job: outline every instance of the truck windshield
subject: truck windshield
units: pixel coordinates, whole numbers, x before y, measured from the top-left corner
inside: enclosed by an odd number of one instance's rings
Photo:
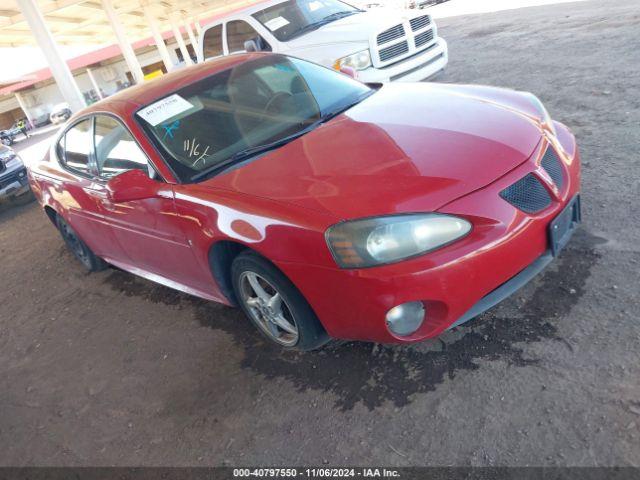
[[[318,125],[359,102],[374,91],[365,85],[330,69],[302,60],[281,55],[269,54],[239,64],[183,88],[138,110],[135,117],[182,182],[193,182],[250,157],[281,146],[310,131]]]
[[[361,10],[337,0],[289,0],[272,6],[254,13],[253,17],[265,26],[280,41],[286,42],[338,19],[361,12]]]

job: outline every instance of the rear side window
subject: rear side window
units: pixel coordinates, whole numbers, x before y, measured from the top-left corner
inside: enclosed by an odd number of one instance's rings
[[[222,36],[222,25],[217,25],[205,31],[203,41],[203,56],[205,59],[223,55]]]
[[[90,156],[92,149],[92,119],[87,119],[76,124],[65,134],[64,141],[64,157],[61,159],[67,168],[82,174],[90,174]]]
[[[129,170],[139,169],[149,174],[149,167],[147,157],[123,125],[112,117],[101,115],[96,117],[95,132],[95,151],[97,167],[100,177],[107,180],[119,174]]]
[[[240,20],[233,20],[235,21],[228,22],[226,28],[227,42],[229,53],[240,52],[246,51],[245,50],[244,42],[248,40],[256,40],[259,44],[262,50],[270,51],[271,49],[266,42],[251,25],[244,21]]]

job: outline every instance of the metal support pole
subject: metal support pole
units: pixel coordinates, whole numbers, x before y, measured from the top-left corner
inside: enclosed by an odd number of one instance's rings
[[[173,70],[174,66],[159,28],[157,20],[152,13],[149,5],[145,1],[142,5],[143,12],[151,30],[155,43],[167,71],[169,72]]]
[[[187,66],[193,65],[193,62],[186,47],[183,37],[173,15],[170,15],[169,20],[170,18],[171,27],[175,38],[177,42],[184,61]]]
[[[23,112],[31,126],[33,127],[34,125],[34,119],[28,109],[21,94],[18,92],[14,92],[15,97],[18,103],[20,108]]]
[[[198,44],[196,37],[191,26],[189,22],[183,19],[183,23],[193,49],[197,52]]]
[[[36,0],[16,0],[20,10],[28,24],[33,35],[38,45],[47,59],[51,72],[62,95],[72,111],[80,110],[86,106],[84,98],[76,83],[71,71],[61,55],[53,37],[44,20],[42,13]]]
[[[86,68],[86,72],[95,91],[99,99],[103,99],[104,98],[102,94],[99,86],[93,74],[93,72],[90,68]]]
[[[193,22],[195,26],[196,31],[199,37],[202,33],[202,25],[201,27],[200,22],[197,18],[193,18]]]
[[[126,36],[124,28],[118,17],[111,0],[101,0],[102,6],[114,32],[119,46],[121,50],[127,65],[136,83],[142,83],[144,80],[144,74],[133,49]]]

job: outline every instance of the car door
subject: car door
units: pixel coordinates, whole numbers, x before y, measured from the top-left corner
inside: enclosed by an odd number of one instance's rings
[[[210,286],[212,278],[207,266],[200,265],[197,261],[191,246],[177,220],[172,187],[161,180],[145,153],[122,123],[114,117],[106,115],[97,115],[95,123],[95,157],[99,177],[104,194],[101,201],[106,223],[112,228],[113,233],[130,262],[127,266],[132,270],[138,269],[201,290]],[[113,202],[108,194],[108,183],[110,179],[132,169],[140,169],[158,182],[158,189],[155,197],[119,203]]]
[[[96,172],[93,160],[93,118],[89,117],[78,121],[69,127],[59,139],[56,144],[55,155],[63,169],[52,191],[55,200],[61,207],[60,212],[79,236],[91,249],[96,255],[106,258],[121,258],[123,253],[111,231],[105,223],[101,203],[102,192],[96,190]]]

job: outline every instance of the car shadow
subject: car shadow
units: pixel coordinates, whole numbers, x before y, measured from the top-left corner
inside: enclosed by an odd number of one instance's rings
[[[505,316],[489,311],[463,326],[446,333],[437,340],[411,345],[385,345],[360,342],[335,341],[319,351],[301,353],[285,351],[266,342],[238,310],[198,299],[119,271],[112,271],[105,280],[112,288],[130,296],[140,296],[152,302],[191,308],[202,326],[230,333],[245,351],[240,367],[262,375],[265,379],[286,378],[298,391],[315,390],[330,392],[335,395],[337,408],[346,412],[360,403],[371,411],[389,401],[399,408],[409,404],[413,395],[433,391],[446,379],[454,380],[458,371],[476,370],[481,367],[480,360],[502,360],[513,366],[522,367],[538,363],[539,359],[526,356],[522,344],[548,340],[559,342],[571,350],[571,345],[558,335],[557,325],[585,293],[590,272],[601,256],[595,247],[602,240],[581,229],[576,234],[572,242],[553,264],[533,282],[534,291],[517,310],[517,315]]]

